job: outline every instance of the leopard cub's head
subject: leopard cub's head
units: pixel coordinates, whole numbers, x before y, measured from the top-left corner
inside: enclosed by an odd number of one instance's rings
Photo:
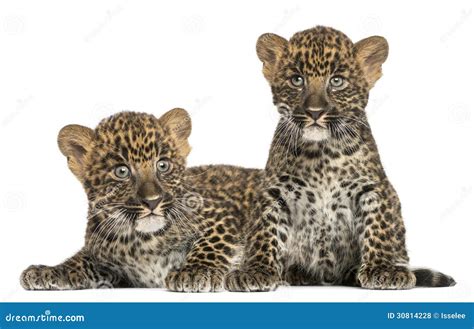
[[[169,225],[165,216],[175,200],[177,190],[181,184],[187,156],[190,151],[188,140],[191,130],[191,122],[186,110],[175,109],[168,112],[158,119],[150,114],[127,112],[121,112],[103,120],[94,130],[80,125],[68,125],[61,129],[58,138],[59,149],[67,158],[69,168],[82,184],[88,197],[91,220],[98,221],[95,226],[99,225],[121,229],[133,227],[137,232],[152,233],[164,231]]]
[[[318,26],[295,34],[289,41],[277,35],[269,33],[261,36],[257,43],[257,53],[259,58],[263,63],[263,74],[271,85],[274,102],[280,112],[286,118],[300,127],[306,140],[320,141],[331,137],[338,137],[348,126],[356,124],[364,116],[363,111],[367,104],[369,91],[382,74],[381,67],[388,55],[388,45],[385,39],[379,36],[373,36],[354,43],[344,34],[331,28]]]

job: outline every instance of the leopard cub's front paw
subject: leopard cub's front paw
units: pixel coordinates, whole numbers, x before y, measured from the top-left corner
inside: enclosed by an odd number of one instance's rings
[[[407,268],[403,266],[364,266],[359,271],[357,278],[362,288],[373,289],[385,289],[389,290],[402,289],[410,289],[416,286],[416,276]]]
[[[32,265],[25,269],[22,273],[20,279],[20,283],[23,288],[27,290],[51,290],[68,289],[66,288],[61,288],[65,286],[65,283],[60,280],[55,270],[51,267],[43,265]]]
[[[88,282],[84,276],[79,272],[73,271],[65,273],[63,269],[56,267],[51,267],[43,265],[31,265],[21,273],[20,283],[23,288],[27,290],[61,290],[84,289],[89,287]]]
[[[263,292],[275,290],[281,282],[278,276],[269,274],[258,270],[250,270],[246,271],[242,270],[236,270],[231,272],[226,276],[225,281],[225,289],[229,291],[238,292]]]
[[[224,275],[220,270],[203,267],[198,268],[186,267],[180,270],[170,272],[165,279],[165,284],[168,289],[172,291],[183,292],[217,292],[223,290]]]

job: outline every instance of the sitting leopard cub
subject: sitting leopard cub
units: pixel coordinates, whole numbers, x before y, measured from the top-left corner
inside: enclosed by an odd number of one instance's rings
[[[191,151],[187,140],[191,130],[190,118],[184,110],[175,108],[158,119],[151,115],[129,112],[123,112],[103,120],[95,130],[77,125],[66,126],[59,133],[58,141],[60,150],[67,158],[69,168],[83,185],[89,201],[88,221],[84,247],[75,255],[56,266],[30,266],[21,274],[21,285],[26,289],[40,290],[59,289],[81,289],[109,287],[164,287],[178,291],[218,291],[223,289],[223,279],[238,254],[241,227],[249,216],[247,212],[252,201],[252,192],[260,179],[261,171],[227,166],[204,166],[185,169],[186,156]]]
[[[344,34],[333,29],[319,26],[295,34],[289,41],[274,34],[263,34],[257,42],[257,55],[263,63],[263,74],[271,86],[274,102],[281,115],[274,137],[265,171],[265,181],[262,194],[262,204],[268,204],[255,221],[255,227],[251,232],[241,268],[229,274],[225,285],[231,291],[264,291],[274,289],[283,281],[293,284],[349,284],[371,289],[407,289],[417,286],[437,287],[454,285],[456,281],[444,274],[426,269],[410,270],[405,243],[405,231],[399,198],[384,171],[375,142],[364,110],[367,104],[370,90],[381,76],[382,66],[388,55],[388,44],[383,37],[373,36],[354,43]]]

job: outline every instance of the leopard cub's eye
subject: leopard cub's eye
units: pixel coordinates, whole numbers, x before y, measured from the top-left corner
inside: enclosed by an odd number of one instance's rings
[[[166,173],[170,171],[171,167],[171,165],[169,161],[163,159],[156,162],[158,163],[156,165],[158,172],[162,173]]]
[[[331,78],[329,82],[330,82],[331,87],[338,88],[342,88],[345,83],[345,79],[343,77],[339,76],[335,76]]]
[[[292,85],[295,87],[299,88],[303,86],[305,82],[303,77],[299,75],[293,75],[290,80]]]
[[[115,176],[120,179],[125,179],[129,178],[131,173],[129,168],[128,167],[124,165],[119,165],[121,166],[117,166],[114,171]]]

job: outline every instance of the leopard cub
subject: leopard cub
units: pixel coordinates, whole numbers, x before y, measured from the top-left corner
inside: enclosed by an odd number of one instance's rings
[[[272,33],[262,34],[257,43],[257,54],[263,65],[263,74],[271,86],[273,101],[281,115],[272,143],[266,168],[261,200],[264,210],[255,216],[241,267],[227,276],[226,287],[233,291],[265,291],[274,289],[284,281],[294,285],[354,285],[371,289],[408,289],[416,286],[441,287],[455,285],[454,279],[440,272],[427,269],[411,269],[405,243],[405,229],[398,195],[385,173],[365,111],[369,98],[369,92],[382,74],[382,65],[388,57],[388,42],[381,36],[372,36],[354,43],[344,33],[331,28],[319,26],[295,34],[288,40]]]
[[[186,169],[186,158],[190,150],[188,140],[191,130],[191,121],[185,110],[175,109],[168,112],[158,119],[149,114],[129,112],[122,112],[105,119],[94,129],[78,125],[68,125],[61,130],[58,137],[59,148],[67,158],[69,168],[82,184],[87,195],[89,204],[88,219],[84,247],[72,257],[57,266],[32,265],[22,273],[20,283],[26,290],[50,290],[131,287],[165,287],[177,291],[222,291],[224,277],[238,256],[241,227],[248,216],[246,212],[252,197],[251,193],[260,178],[261,171],[227,166],[203,166]]]

